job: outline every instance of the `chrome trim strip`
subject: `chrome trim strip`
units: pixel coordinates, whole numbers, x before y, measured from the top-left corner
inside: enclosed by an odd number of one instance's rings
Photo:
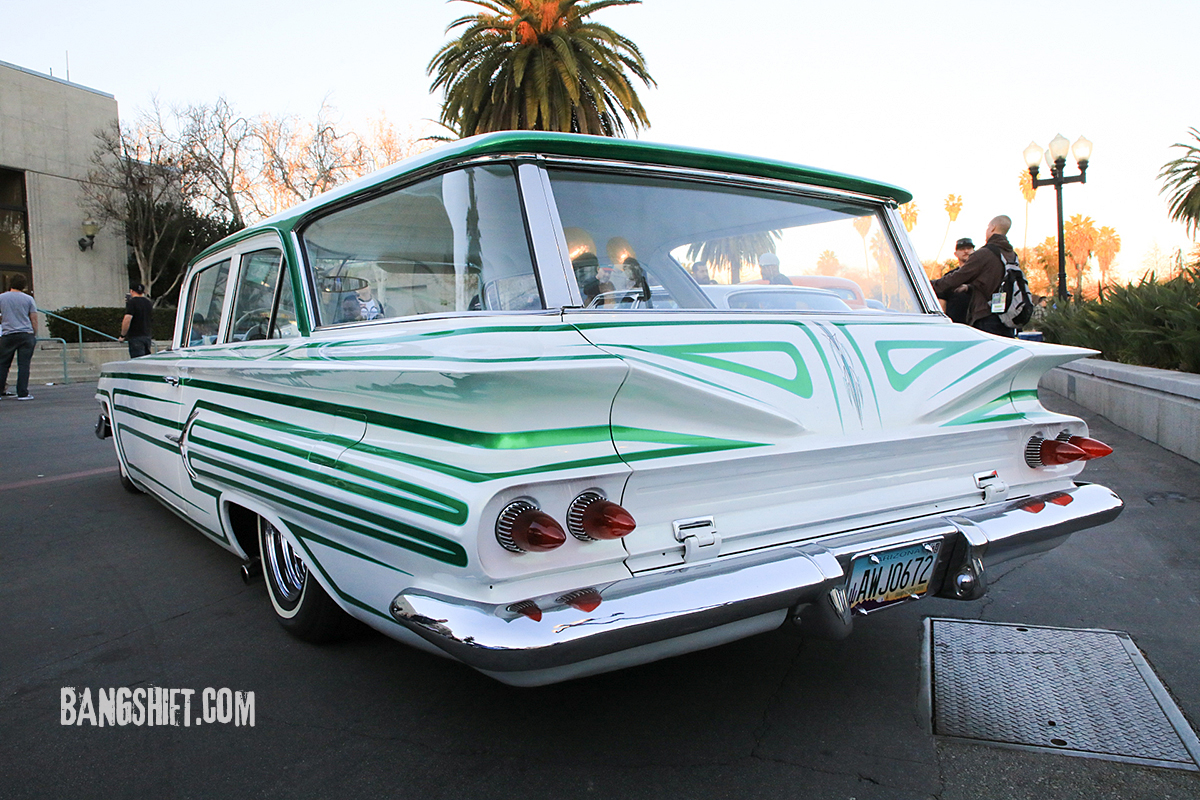
[[[812,602],[845,583],[852,558],[860,552],[945,537],[949,559],[941,561],[929,595],[937,585],[952,591],[956,569],[969,562],[989,569],[1011,559],[1053,548],[1073,532],[1110,521],[1121,512],[1124,503],[1106,487],[1082,484],[1070,490],[995,504],[952,516],[936,516],[885,527],[633,577],[593,588],[602,598],[602,604],[588,614],[555,602],[564,592],[531,599],[542,612],[540,621],[508,611],[509,603],[494,605],[414,589],[402,592],[392,601],[391,614],[399,622],[451,656],[483,671],[507,673],[561,667]],[[1022,507],[1037,500],[1047,500],[1045,508],[1035,514]],[[1068,506],[1047,501],[1063,494],[1072,498]]]
[[[569,262],[567,245],[548,176],[537,164],[521,162],[517,167],[517,176],[532,245],[536,269],[540,279],[544,302],[548,309],[582,305],[582,300]]]

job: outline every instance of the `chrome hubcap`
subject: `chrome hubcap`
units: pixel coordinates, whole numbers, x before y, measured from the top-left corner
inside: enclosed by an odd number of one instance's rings
[[[269,577],[283,602],[290,603],[297,601],[300,597],[307,571],[305,564],[286,539],[270,523],[263,521],[264,554]]]

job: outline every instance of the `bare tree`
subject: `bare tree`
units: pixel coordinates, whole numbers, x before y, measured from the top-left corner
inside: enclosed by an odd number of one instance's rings
[[[155,114],[142,116],[135,128],[116,124],[97,132],[97,146],[93,153],[82,202],[85,211],[102,224],[124,224],[127,243],[136,263],[140,281],[154,297],[165,296],[179,283],[180,274],[169,275],[172,258],[183,236],[190,210],[186,205],[194,190],[192,177],[185,168],[185,160],[176,143],[163,133],[161,116]]]
[[[206,104],[192,105],[176,112],[180,130],[177,141],[190,171],[195,175],[202,196],[214,213],[229,220],[236,230],[246,226],[245,206],[254,207],[253,191],[254,177],[262,167],[257,146],[258,142],[254,125],[231,106],[223,95],[211,105]]]
[[[273,213],[313,197],[370,170],[373,162],[357,133],[339,131],[331,117],[334,110],[327,104],[323,104],[317,117],[311,124],[305,124],[294,117],[273,117],[265,114],[256,124],[256,134],[261,142],[263,161],[261,179],[268,196],[259,200],[267,207],[259,210]]]

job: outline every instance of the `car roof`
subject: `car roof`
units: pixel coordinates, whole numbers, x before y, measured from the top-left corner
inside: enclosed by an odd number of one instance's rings
[[[910,193],[892,185],[842,173],[776,160],[703,149],[611,137],[532,131],[504,131],[458,140],[408,158],[363,177],[350,182],[253,225],[211,246],[201,255],[206,255],[242,238],[267,229],[289,230],[314,210],[393,181],[399,182],[408,175],[444,164],[476,157],[495,155],[541,155],[586,158],[678,167],[789,181],[869,195],[903,204],[913,199]]]

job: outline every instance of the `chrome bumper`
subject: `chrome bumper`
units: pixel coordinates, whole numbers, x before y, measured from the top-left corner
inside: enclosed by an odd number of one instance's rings
[[[1008,560],[1052,549],[1074,532],[1113,520],[1124,506],[1115,493],[1099,485],[1079,485],[1070,490],[985,506],[968,512],[920,519],[897,525],[842,534],[819,540],[633,577],[571,593],[532,599],[540,620],[521,613],[518,606],[486,604],[415,590],[400,593],[391,604],[391,614],[398,622],[459,661],[486,672],[505,673],[550,670],[772,614],[785,611],[808,605],[813,614],[804,615],[802,625],[835,637],[849,632],[850,620],[843,593],[852,559],[860,553],[942,538],[945,553],[932,580],[930,594],[968,600],[984,595],[989,571]],[[598,605],[581,612],[577,597],[583,593]],[[630,663],[662,657],[656,654]]]

